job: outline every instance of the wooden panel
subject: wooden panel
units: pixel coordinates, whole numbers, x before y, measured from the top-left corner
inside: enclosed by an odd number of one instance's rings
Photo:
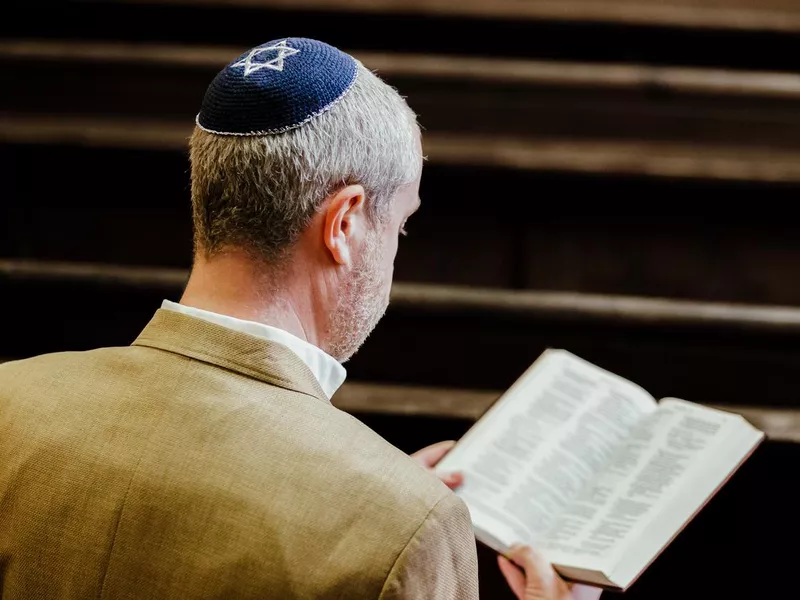
[[[788,336],[800,335],[800,308],[792,307],[718,303],[608,295],[548,292],[528,292],[419,284],[395,284],[392,291],[392,304],[408,311],[416,311],[419,317],[453,315],[459,317],[470,311],[476,316],[497,318],[499,322],[505,319],[517,319],[521,322],[531,318],[553,319],[586,323],[604,322],[635,326],[658,326],[685,329],[701,328],[709,331],[728,331],[738,334],[782,333]],[[0,276],[6,284],[33,282],[58,285],[63,284],[119,285],[137,290],[179,293],[188,276],[188,271],[183,269],[121,266],[94,262],[70,262],[0,259]]]
[[[683,223],[676,219],[653,223],[654,219],[642,219],[637,223],[608,219],[591,224],[578,220],[571,222],[564,219],[556,223],[531,224],[528,237],[528,278],[525,286],[530,288],[599,293],[620,293],[637,295],[788,304],[800,304],[800,285],[796,285],[791,273],[800,260],[800,249],[795,231],[776,220],[770,225],[757,221],[724,222],[733,215],[714,217],[714,211],[686,210]]]
[[[500,169],[510,169],[708,179],[749,182],[800,183],[800,151],[782,151],[765,149],[745,150],[733,147],[715,146],[695,147],[644,141],[632,142],[589,142],[581,140],[557,140],[471,135],[426,133],[423,144],[426,154],[433,163],[462,166],[488,166]],[[31,117],[0,113],[0,142],[72,145],[101,148],[135,148],[151,150],[184,150],[192,124],[138,119],[123,119]]]
[[[333,398],[332,403],[341,410],[368,420],[379,415],[395,417],[426,418],[449,421],[463,421],[473,422],[482,416],[500,396],[502,392],[413,386],[396,386],[364,382],[345,382]],[[766,433],[768,441],[800,444],[800,410],[792,410],[756,407],[746,407],[710,406],[722,410],[729,410],[741,415],[757,428]],[[0,357],[0,364],[14,359]]]
[[[640,384],[657,397],[675,396],[698,402],[721,405],[798,407],[797,370],[800,366],[800,309],[537,292],[520,293],[424,285],[396,284],[388,314],[347,367],[353,379],[396,384],[496,390],[506,388],[548,347],[562,347]],[[0,338],[0,356],[26,356],[43,352],[129,343],[143,327],[163,298],[178,299],[187,274],[182,270],[126,269],[88,265],[53,265],[3,260],[0,270],[0,291],[6,303],[5,337]],[[58,298],[58,327],[36,328],[41,314],[52,314],[52,298]]]
[[[489,391],[400,385],[389,385],[366,382],[346,382],[333,398],[333,403],[340,409],[353,414],[374,415],[391,415],[445,419],[462,419],[475,422],[500,396],[502,391]],[[800,443],[800,410],[738,406],[734,407],[713,405],[712,408],[732,411],[741,415],[757,428],[766,433],[768,439],[774,442]]]
[[[304,8],[331,11],[351,11],[453,15],[496,18],[608,21],[638,24],[745,29],[764,29],[778,31],[800,31],[800,7],[792,0],[524,0],[424,0],[227,0],[227,4],[244,6]],[[132,3],[203,5],[220,5],[222,0],[125,0]]]
[[[0,208],[0,226],[8,226],[8,233],[0,238],[0,257],[19,257],[67,261],[101,260],[108,263],[187,267],[191,264],[191,221],[187,158],[179,153],[142,151],[135,149],[104,151],[99,149],[24,145],[0,147],[0,172],[4,172],[6,202]],[[395,278],[405,280],[507,287],[514,285],[523,269],[517,258],[524,258],[515,215],[503,212],[488,214],[458,208],[463,191],[451,183],[451,173],[439,174],[434,169],[426,173],[421,195],[431,198],[408,223],[409,236],[402,238],[395,264]],[[438,200],[443,194],[458,194],[451,203]],[[469,241],[474,232],[480,232],[480,244]],[[47,165],[48,177],[40,177],[42,165]]]
[[[621,64],[568,62],[401,52],[374,52],[344,49],[383,77],[510,84],[543,85],[557,85],[585,88],[625,89],[728,96],[745,96],[797,99],[800,94],[800,76],[791,72],[751,71],[627,63]],[[180,44],[105,42],[10,39],[0,39],[0,57],[6,69],[17,63],[30,72],[39,63],[59,70],[92,65],[110,75],[124,66],[132,70],[125,75],[150,77],[158,73],[153,68],[174,69],[189,81],[193,72],[202,76],[203,89],[216,71],[246,50],[247,46],[194,45]],[[69,75],[80,76],[80,70]],[[16,94],[22,90],[9,90]]]
[[[512,287],[517,284],[524,257],[521,247],[520,227],[511,213],[469,210],[467,205],[474,199],[467,196],[446,198],[446,195],[428,194],[433,185],[446,187],[446,180],[437,173],[423,175],[424,180],[435,178],[433,182],[425,181],[421,187],[422,207],[407,223],[408,236],[401,238],[395,262],[395,280],[444,284],[468,284],[487,287]],[[456,193],[454,185],[448,190],[450,194]]]
[[[632,142],[589,142],[581,140],[543,140],[506,137],[427,133],[423,141],[426,154],[433,163],[462,166],[488,166],[500,169],[509,169],[648,176],[678,178],[716,179],[731,181],[775,183],[800,183],[800,151],[784,151],[764,149],[746,150],[741,148],[718,146],[695,147],[644,141]],[[0,142],[57,145],[67,144],[100,148],[135,148],[151,150],[184,150],[193,125],[186,123],[136,119],[123,119],[31,117],[0,113]]]
[[[360,50],[507,57],[521,57],[596,62],[645,63],[667,65],[699,65],[766,70],[797,71],[800,42],[794,27],[766,29],[750,15],[742,21],[742,27],[689,28],[663,22],[618,18],[605,10],[614,1],[598,3],[596,13],[611,17],[594,19],[590,12],[574,13],[574,3],[549,1],[551,7],[567,9],[568,16],[563,19],[504,16],[488,18],[479,14],[458,14],[460,3],[452,2],[453,12],[401,12],[349,10],[332,7],[312,10],[290,1],[280,6],[261,2],[243,3],[222,1],[170,3],[158,2],[111,2],[65,2],[48,4],[48,19],[42,19],[36,4],[17,3],[14,19],[0,20],[0,35],[8,38],[121,40],[183,44],[213,44],[248,45],[291,34],[321,39],[339,47]],[[500,3],[472,1],[477,8],[490,10]],[[95,27],[97,23],[113,23],[113,29]],[[654,7],[658,0],[636,2]],[[536,4],[522,1],[515,2],[522,7]],[[768,14],[773,7],[770,1],[763,9]],[[781,15],[781,27],[791,22]],[[631,5],[635,0],[621,0],[625,4]]]
[[[360,57],[406,95],[425,127],[425,150],[433,163],[511,169],[764,182],[800,182],[800,76],[789,73],[761,73],[645,66],[563,63],[437,56],[361,53]],[[217,69],[239,50],[210,48],[15,41],[0,43],[0,77],[11,91],[0,100],[0,141],[183,150],[205,88]],[[26,86],[11,85],[22,77],[32,82]]]
[[[3,238],[3,256],[82,261],[101,260],[110,263],[188,267],[191,263],[192,253],[188,166],[187,158],[177,153],[145,152],[132,150],[94,151],[72,147],[0,146],[0,170],[7,185],[0,192],[1,204],[10,213],[0,226],[8,226],[9,231]]]
[[[485,168],[450,167],[428,164],[422,177],[422,208],[409,222],[409,236],[401,239],[395,266],[395,280],[434,283],[777,304],[800,304],[800,285],[794,276],[800,256],[800,247],[790,212],[797,189],[631,180],[500,172]],[[0,257],[186,267],[192,262],[187,157],[180,152],[25,145],[0,146],[0,169],[5,185],[0,195]],[[752,212],[753,198],[758,198],[760,212]]]

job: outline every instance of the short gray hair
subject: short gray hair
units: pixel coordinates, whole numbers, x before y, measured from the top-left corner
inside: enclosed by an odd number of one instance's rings
[[[416,137],[419,130],[415,115],[396,91],[359,63],[356,80],[349,92],[327,111],[301,127],[279,134],[255,137],[217,135],[196,127],[190,141],[190,157],[192,173],[192,198],[195,250],[210,257],[231,246],[241,247],[271,262],[278,262],[308,225],[324,199],[341,187],[360,183],[366,190],[368,215],[377,222],[381,221],[391,199],[400,188],[413,182],[419,175],[421,160]]]

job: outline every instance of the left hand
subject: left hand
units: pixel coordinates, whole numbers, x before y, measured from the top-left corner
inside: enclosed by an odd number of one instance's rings
[[[507,552],[509,559],[502,555],[498,555],[498,561],[500,569],[515,596],[520,600],[598,600],[603,590],[585,585],[571,585],[566,583],[543,557],[528,546],[516,545]]]
[[[410,456],[430,472],[455,444],[455,441],[444,441],[429,446],[418,451],[410,455]],[[451,489],[455,489],[463,483],[463,474],[458,472],[436,475]]]

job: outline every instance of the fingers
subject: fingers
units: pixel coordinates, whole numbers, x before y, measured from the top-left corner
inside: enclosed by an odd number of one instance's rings
[[[525,574],[527,597],[557,600],[569,598],[569,590],[565,583],[557,574],[550,563],[541,555],[530,547],[517,545],[511,548],[508,554],[509,558],[522,567]]]
[[[459,472],[451,473],[440,475],[440,479],[451,489],[455,489],[463,483],[464,479],[464,475]]]
[[[582,585],[569,586],[556,572],[550,563],[541,555],[528,546],[514,545],[507,553],[508,560],[503,556],[498,557],[498,563],[502,572],[515,595],[521,600],[597,600],[601,594],[601,590]],[[522,571],[513,565],[508,559],[522,567]]]
[[[411,454],[411,458],[415,460],[425,468],[432,470],[451,449],[455,445],[455,441],[444,441],[429,446]],[[440,473],[436,475],[451,489],[455,489],[463,484],[464,477],[462,473],[458,472],[451,473]]]
[[[498,565],[508,584],[512,591],[519,600],[524,600],[525,588],[526,583],[525,576],[521,570],[510,561],[502,555],[498,555]]]
[[[544,583],[549,584],[555,579],[556,575],[551,565],[538,553],[533,550],[530,546],[516,545],[511,548],[508,553],[508,557],[523,568],[528,579],[536,578],[540,580]]]
[[[412,454],[411,457],[418,461],[424,466],[428,468],[434,467],[450,450],[455,445],[455,441],[444,441],[429,446],[418,451]]]

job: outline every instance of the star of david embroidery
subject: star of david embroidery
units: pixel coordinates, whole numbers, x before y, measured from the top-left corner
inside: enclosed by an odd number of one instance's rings
[[[255,72],[265,68],[283,72],[285,58],[300,52],[300,50],[288,46],[286,40],[282,40],[276,44],[251,50],[244,59],[230,66],[233,67],[244,67],[244,77],[248,76]],[[265,62],[254,62],[254,59],[267,52],[276,52],[277,54]]]

